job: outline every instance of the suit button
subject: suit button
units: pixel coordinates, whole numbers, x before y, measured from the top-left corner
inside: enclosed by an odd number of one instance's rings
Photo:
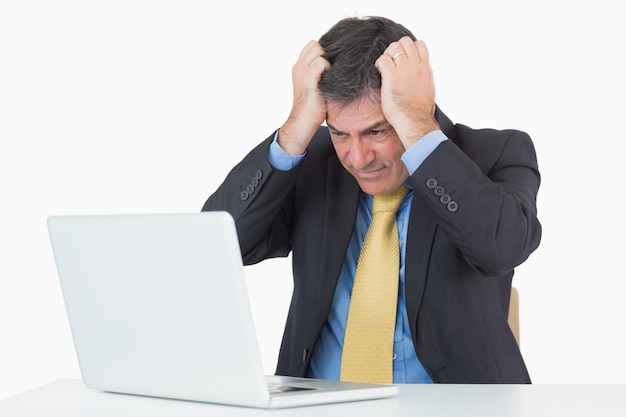
[[[433,191],[435,195],[440,197],[444,195],[445,193],[445,188],[441,186],[437,186]]]
[[[427,188],[432,189],[434,189],[438,184],[437,180],[434,178],[429,178],[428,180],[427,178],[426,184]]]
[[[248,199],[249,195],[250,194],[246,191],[242,191],[240,195],[241,200],[243,200],[244,201]]]
[[[253,185],[249,184],[248,186],[247,184],[246,191],[250,194],[252,194],[253,193],[255,189]]]
[[[258,169],[255,173],[254,179],[255,177],[258,181],[259,180],[263,177],[263,173],[262,170]]]
[[[451,196],[447,194],[443,194],[440,198],[440,202],[446,205],[452,201]]]
[[[452,213],[456,212],[459,208],[459,206],[457,202],[455,201],[450,201],[447,205],[447,209]]]
[[[258,186],[259,182],[260,181],[256,178],[252,178],[250,183],[251,183],[252,186],[256,188]]]

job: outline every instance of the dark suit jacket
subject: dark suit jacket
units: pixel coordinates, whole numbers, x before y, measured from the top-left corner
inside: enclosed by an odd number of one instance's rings
[[[540,180],[534,147],[528,135],[519,131],[475,130],[460,124],[455,125],[437,108],[436,117],[449,140],[440,145],[407,181],[415,192],[410,216],[406,254],[406,304],[413,340],[418,357],[435,382],[458,383],[529,383],[530,379],[518,347],[507,322],[507,317],[513,268],[523,262],[540,245],[541,227],[536,215],[536,198]],[[236,221],[244,263],[253,264],[268,258],[292,254],[294,289],[278,361],[276,374],[305,376],[316,340],[327,317],[355,218],[360,190],[356,180],[339,164],[326,127],[321,127],[313,139],[302,163],[288,172],[273,169],[268,160],[268,148],[273,135],[250,152],[228,175],[224,182],[206,202],[202,210],[227,210]]]

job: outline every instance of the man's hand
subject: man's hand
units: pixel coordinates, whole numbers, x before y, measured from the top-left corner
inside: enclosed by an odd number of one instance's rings
[[[428,50],[424,42],[419,40],[414,42],[408,37],[404,37],[397,42],[391,43],[382,55],[376,60],[376,66],[382,76],[381,99],[381,106],[386,119],[394,128],[406,150],[425,135],[432,131],[440,128],[434,117],[435,105],[435,90],[433,73],[429,63],[429,55]]]
[[[299,58],[292,68],[293,100],[292,108],[289,117],[280,129],[278,139],[279,144],[288,155],[300,155],[304,153],[313,136],[326,117],[326,102],[320,95],[318,91],[318,84],[323,73],[330,68],[330,64],[322,55],[324,51],[317,41],[310,41],[303,49]]]

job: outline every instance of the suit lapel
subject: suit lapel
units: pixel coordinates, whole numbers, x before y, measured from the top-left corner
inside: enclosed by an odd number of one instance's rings
[[[322,255],[320,271],[320,278],[324,282],[320,285],[323,290],[322,299],[327,300],[329,309],[348,245],[352,234],[357,211],[359,196],[359,187],[356,181],[343,167],[337,157],[333,156],[329,158],[327,180],[328,178],[324,217],[324,226],[322,242]]]
[[[437,230],[437,225],[426,204],[418,195],[414,193],[407,234],[407,240],[405,272],[405,286],[407,314],[414,340],[416,340],[415,332],[418,313],[424,293],[434,238]],[[448,138],[454,142],[457,140],[454,125],[437,105],[435,115],[441,129]]]
[[[437,226],[427,207],[418,195],[414,194],[408,227],[407,236],[405,268],[405,284],[406,306],[409,323],[414,340],[416,340],[416,336],[415,332],[418,314],[423,296],[427,278],[433,242]]]

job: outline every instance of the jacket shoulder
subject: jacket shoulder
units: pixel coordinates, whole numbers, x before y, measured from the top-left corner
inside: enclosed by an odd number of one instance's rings
[[[531,138],[528,133],[515,129],[501,129],[485,128],[475,129],[463,124],[455,124],[453,142],[478,165],[486,172],[487,172],[503,158],[510,156],[525,162],[525,165],[529,165],[533,168],[537,169],[537,160],[535,148]]]

